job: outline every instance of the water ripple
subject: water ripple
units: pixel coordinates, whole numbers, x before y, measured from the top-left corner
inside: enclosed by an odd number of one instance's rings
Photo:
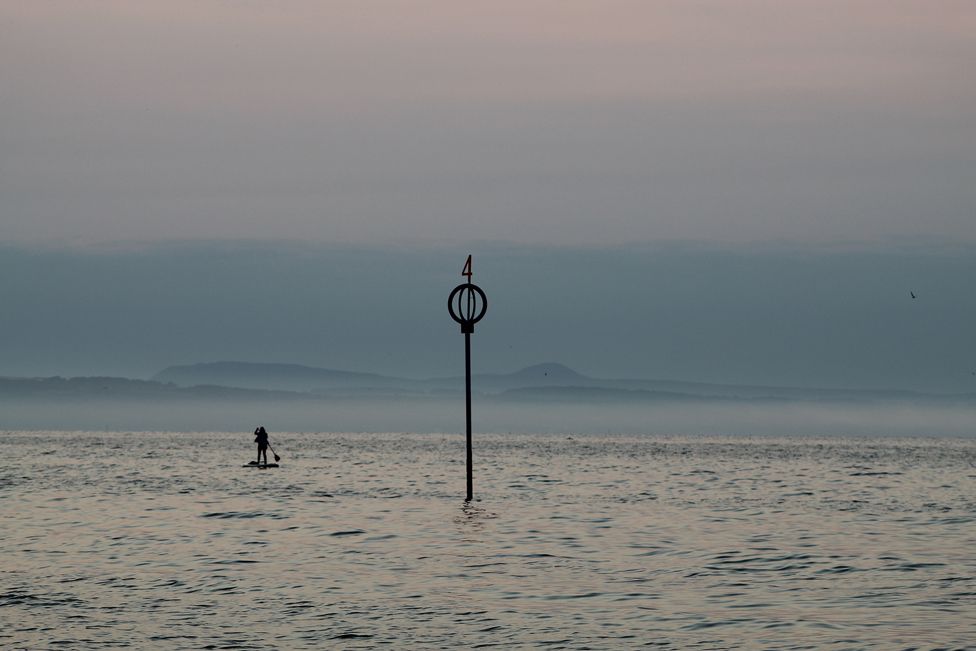
[[[0,539],[0,645],[12,648],[305,648],[802,649],[966,648],[976,636],[976,561],[973,528],[976,517],[976,441],[962,440],[478,435],[475,451],[475,501],[463,502],[464,439],[455,435],[281,434],[277,451],[286,453],[280,468],[260,474],[240,467],[253,453],[249,434],[8,432],[4,442],[18,469],[0,479],[4,535]]]

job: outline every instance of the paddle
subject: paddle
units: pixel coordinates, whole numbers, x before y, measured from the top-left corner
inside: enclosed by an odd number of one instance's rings
[[[268,444],[269,450],[270,448],[272,452],[276,463],[280,462],[281,458],[270,445],[271,444]]]

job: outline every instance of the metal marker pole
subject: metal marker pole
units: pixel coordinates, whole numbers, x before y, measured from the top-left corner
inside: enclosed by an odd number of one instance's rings
[[[470,271],[471,257],[469,256],[462,275],[468,276],[468,282],[454,288],[447,299],[448,310],[453,320],[460,324],[465,338],[465,396],[466,418],[466,501],[473,500],[473,473],[471,395],[471,335],[474,330],[474,325],[482,319],[487,309],[487,300],[481,288],[470,282]]]
[[[465,357],[466,379],[466,459],[467,481],[467,494],[466,501],[471,501],[473,498],[473,469],[472,446],[471,391],[471,376],[470,333],[465,333]]]

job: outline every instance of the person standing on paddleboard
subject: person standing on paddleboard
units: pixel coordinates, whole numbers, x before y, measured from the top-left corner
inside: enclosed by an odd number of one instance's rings
[[[261,426],[255,430],[255,441],[258,446],[257,463],[261,464],[262,454],[264,458],[264,465],[267,465],[267,451],[269,444],[268,434],[263,426]]]

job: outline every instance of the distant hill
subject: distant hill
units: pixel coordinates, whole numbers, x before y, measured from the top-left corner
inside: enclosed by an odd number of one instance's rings
[[[463,423],[464,377],[417,380],[296,365],[222,362],[168,368],[147,381],[113,377],[0,378],[0,428],[8,432],[17,429],[223,431],[250,432],[256,424],[273,424],[275,431],[402,431],[453,432]],[[484,431],[684,433],[719,432],[761,433],[808,432],[849,435],[855,431],[884,436],[895,431],[910,436],[947,432],[954,436],[971,436],[976,413],[976,394],[943,395],[893,391],[859,391],[704,384],[658,380],[590,378],[556,362],[530,366],[508,374],[483,374],[474,377],[477,427]]]
[[[526,367],[509,374],[475,374],[472,387],[476,393],[492,395],[501,400],[592,400],[659,401],[668,399],[755,400],[819,402],[874,402],[879,401],[976,403],[976,394],[943,395],[891,390],[835,389],[712,384],[665,380],[635,379],[605,379],[586,376],[560,363],[548,362]],[[185,388],[205,385],[318,394],[333,397],[395,397],[451,395],[463,391],[464,379],[460,376],[416,380],[377,374],[311,367],[302,365],[237,362],[215,362],[169,367],[155,375],[152,380]]]

